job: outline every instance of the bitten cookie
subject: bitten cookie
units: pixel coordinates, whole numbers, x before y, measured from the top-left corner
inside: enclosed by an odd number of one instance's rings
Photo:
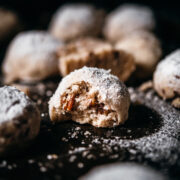
[[[151,75],[155,69],[156,66],[161,56],[162,52],[159,40],[151,33],[146,31],[136,31],[129,34],[116,43],[115,48],[120,50],[124,50],[124,51],[129,53],[134,56],[134,58],[136,66],[136,71],[135,75],[140,78],[145,78]]]
[[[18,18],[15,13],[12,12],[8,10],[1,8],[0,9],[0,41],[5,39],[7,36],[16,32],[18,28],[19,22]]]
[[[126,4],[121,6],[112,12],[108,15],[105,21],[104,32],[105,37],[109,40],[113,42],[116,42],[122,38],[126,35],[127,35],[131,32],[139,30],[151,30],[154,28],[155,24],[155,22],[152,11],[148,7],[144,6],[137,5],[133,4]]]
[[[176,96],[180,96],[180,49],[174,51],[163,60],[159,63],[154,73],[153,81],[154,87],[158,94],[165,99],[168,99],[173,98]]]
[[[40,114],[35,104],[22,92],[21,92],[15,88],[10,86],[5,86],[0,88],[0,142],[0,156],[7,153],[7,152],[11,151],[11,148],[20,147],[18,146],[23,146],[24,143],[32,139],[38,134],[40,126]]]
[[[64,41],[69,41],[76,38],[84,36],[93,36],[98,35],[101,31],[104,19],[104,12],[100,10],[95,9],[93,6],[84,4],[70,4],[64,6],[57,10],[57,11],[51,21],[49,30],[52,35],[57,38]]]
[[[107,71],[102,69],[94,68],[89,68],[85,67],[75,71],[66,76],[60,83],[54,95],[50,100],[49,105],[49,111],[50,117],[53,122],[60,122],[66,120],[72,120],[81,124],[87,123],[92,125],[96,127],[113,127],[123,123],[127,120],[128,116],[128,112],[130,101],[129,93],[126,87],[117,77],[112,75]]]
[[[112,74],[113,74],[119,77],[121,81],[126,81],[135,69],[135,67],[134,58],[129,54],[123,51],[124,50],[118,51],[114,50],[114,48],[109,43],[93,38],[82,38],[80,39],[75,41],[65,46],[58,51],[59,57],[59,68],[62,75],[64,76],[68,74],[76,69],[82,68],[83,66],[94,67],[103,68],[108,70],[110,69]]]
[[[61,46],[62,46],[62,43],[53,38],[52,36],[45,32],[41,31],[28,31],[30,32],[25,32],[21,33],[15,37],[15,38],[11,43],[6,54],[3,65],[3,70],[5,77],[5,81],[8,83],[17,80],[21,80],[29,82],[41,80],[53,75],[58,74],[58,59],[56,53],[57,49]]]

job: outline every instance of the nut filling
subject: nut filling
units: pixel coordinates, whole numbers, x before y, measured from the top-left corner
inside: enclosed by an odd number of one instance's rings
[[[61,97],[61,101],[60,110],[63,111],[63,115],[64,114],[74,121],[82,123],[82,124],[87,123],[94,124],[94,122],[107,120],[105,121],[112,126],[117,123],[117,118],[116,111],[115,111],[111,109],[106,105],[102,102],[100,101],[100,97],[98,93],[96,92],[91,92],[91,86],[83,81],[82,82],[76,83],[71,86],[67,90]]]

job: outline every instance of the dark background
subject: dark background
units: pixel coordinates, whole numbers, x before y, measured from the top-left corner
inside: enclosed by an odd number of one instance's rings
[[[149,1],[141,0],[133,0],[129,1],[125,0],[93,0],[79,1],[75,0],[71,1],[59,0],[52,0],[48,1],[44,0],[0,0],[0,6],[15,11],[18,15],[21,21],[22,26],[21,30],[43,29],[47,29],[50,20],[53,14],[56,10],[58,8],[62,5],[66,3],[72,3],[77,2],[90,3],[95,5],[96,7],[105,9],[107,13],[124,3],[136,3],[146,5],[152,8],[154,12],[157,24],[155,31],[155,33],[160,39],[162,44],[163,50],[163,56],[180,47],[180,2],[171,0],[165,1],[153,0]],[[12,38],[6,42],[1,51],[0,59],[2,61],[5,50],[9,42]]]
[[[133,0],[129,1],[125,0],[93,0],[79,1],[75,0],[71,1],[59,0],[48,0],[50,1],[42,0],[0,0],[0,5],[8,8],[13,9],[19,14],[21,18],[28,26],[29,27],[36,28],[43,25],[43,29],[47,26],[47,22],[50,18],[51,14],[61,5],[66,3],[77,2],[91,3],[95,5],[96,7],[100,8],[104,8],[108,11],[110,11],[115,8],[120,4],[129,2],[130,3],[138,3],[150,6],[155,12],[157,16],[158,15],[162,16],[165,18],[171,18],[178,23],[180,23],[180,2],[173,1],[167,0],[169,1],[154,0],[150,1],[142,0]],[[46,19],[43,23],[42,19]]]

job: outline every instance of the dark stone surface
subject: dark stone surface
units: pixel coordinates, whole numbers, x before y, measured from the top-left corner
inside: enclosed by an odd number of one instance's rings
[[[55,125],[50,122],[48,114],[48,101],[57,86],[57,83],[53,83],[49,79],[49,81],[30,86],[30,96],[37,103],[40,110],[42,119],[41,130],[39,136],[33,141],[31,146],[23,150],[15,156],[0,160],[0,177],[6,179],[13,179],[14,176],[19,179],[76,179],[85,173],[94,166],[116,161],[125,162],[130,161],[137,162],[141,164],[147,164],[160,171],[168,177],[175,179],[180,178],[180,175],[177,170],[180,164],[179,158],[180,144],[179,138],[180,124],[180,112],[167,103],[162,100],[151,90],[145,94],[137,91],[132,88],[129,89],[133,103],[130,108],[128,121],[123,125],[118,127],[109,129],[103,128],[98,128],[88,125],[80,125],[71,121],[58,124]]]

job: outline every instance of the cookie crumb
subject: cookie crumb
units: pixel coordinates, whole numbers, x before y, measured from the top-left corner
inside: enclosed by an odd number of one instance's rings
[[[172,102],[172,106],[178,109],[180,109],[180,98],[178,97],[179,98],[175,98]]]
[[[140,86],[138,89],[138,90],[143,92],[147,92],[148,90],[153,88],[153,83],[150,79],[150,81],[145,82],[141,85]]]

